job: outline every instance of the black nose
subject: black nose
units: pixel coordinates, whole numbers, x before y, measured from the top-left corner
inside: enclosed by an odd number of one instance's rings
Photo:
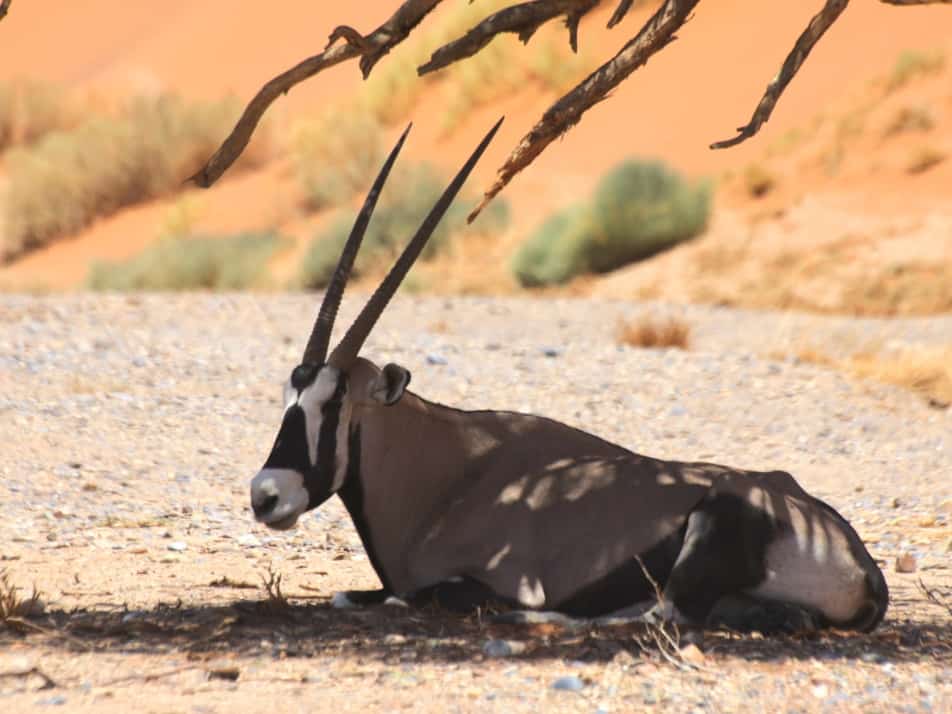
[[[253,511],[256,516],[262,516],[268,514],[277,505],[279,498],[277,494],[266,497],[263,501],[257,502],[253,502],[252,505]]]

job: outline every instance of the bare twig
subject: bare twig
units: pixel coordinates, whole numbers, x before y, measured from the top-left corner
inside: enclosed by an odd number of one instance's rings
[[[674,32],[683,25],[699,0],[667,0],[645,24],[636,36],[630,41],[610,60],[604,64],[546,111],[542,118],[522,140],[499,171],[497,179],[485,194],[481,202],[467,218],[471,223],[483,208],[507,185],[514,176],[527,166],[552,142],[577,123],[588,109],[606,98],[613,89],[654,54],[675,39]]]
[[[505,8],[487,17],[461,37],[435,50],[429,61],[418,68],[418,75],[424,75],[477,53],[498,35],[505,33],[517,34],[521,42],[526,43],[542,25],[559,15],[566,15],[566,23],[570,30],[570,43],[573,51],[577,51],[577,25],[582,16],[601,0],[532,0]]]
[[[2,20],[7,14],[9,10],[12,0],[0,0],[0,20]]]
[[[713,143],[709,148],[720,149],[735,146],[754,135],[769,118],[780,96],[819,40],[845,9],[850,0],[826,0],[824,7],[813,17],[807,27],[797,40],[793,48],[786,58],[778,75],[770,82],[749,123],[745,126],[738,128],[738,135],[730,139]]]
[[[283,579],[281,574],[274,571],[270,564],[267,571],[267,577],[262,576],[262,580],[268,597],[268,604],[273,608],[285,608],[289,605],[286,596],[283,594],[281,584]]]
[[[0,678],[13,678],[28,677],[31,675],[35,675],[43,679],[44,683],[39,689],[46,690],[58,687],[57,682],[39,668],[35,666],[28,669],[0,672]]]
[[[345,26],[339,27],[331,34],[328,46],[324,51],[299,63],[266,83],[249,103],[232,131],[221,146],[201,169],[189,179],[201,187],[207,188],[216,182],[244,150],[265,111],[277,98],[301,82],[328,68],[355,57],[361,57],[360,67],[365,78],[377,62],[406,37],[441,0],[406,0],[388,20],[369,35],[358,40],[359,32]],[[333,44],[340,38],[345,40],[344,44]]]
[[[944,609],[952,616],[952,603],[946,601],[944,595],[940,594],[938,590],[928,588],[920,577],[918,581],[919,588],[925,596],[927,600]]]
[[[208,583],[209,587],[218,587],[240,589],[258,589],[258,585],[252,583],[241,581],[237,581],[230,578],[226,575],[225,575]]]
[[[620,0],[619,4],[609,21],[607,25],[608,28],[612,28],[622,21],[634,3],[634,0]]]
[[[686,23],[699,0],[666,0],[638,32],[617,54],[552,105],[512,152],[479,205],[468,217],[472,222],[486,204],[553,142],[580,121],[586,111],[609,95],[629,75],[675,38],[675,32]],[[201,187],[212,186],[244,150],[264,112],[282,93],[327,68],[358,56],[364,78],[384,55],[405,39],[441,0],[405,0],[385,23],[366,36],[346,24],[335,28],[324,51],[300,63],[266,83],[251,101],[227,139],[192,180]],[[516,33],[525,43],[545,22],[564,14],[572,46],[575,50],[579,19],[600,0],[527,0],[495,12],[458,39],[438,49],[418,71],[426,74],[475,54],[501,32]],[[777,102],[820,38],[844,10],[850,0],[828,0],[798,39],[775,79],[770,83],[747,125],[738,129],[738,136],[710,145],[715,149],[731,147],[753,136],[769,118]],[[615,27],[634,6],[634,0],[620,0],[607,26]],[[899,6],[952,3],[952,0],[879,0],[884,3]],[[0,7],[7,8],[11,0],[0,0]]]
[[[183,665],[176,668],[155,673],[137,674],[122,676],[102,683],[98,686],[105,687],[109,687],[130,682],[149,682],[201,668],[199,664]]]

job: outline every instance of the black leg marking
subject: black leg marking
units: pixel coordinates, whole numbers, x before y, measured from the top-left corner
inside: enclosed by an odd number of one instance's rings
[[[743,632],[758,631],[766,635],[779,634],[792,634],[810,632],[825,628],[829,624],[822,614],[813,609],[795,604],[774,600],[760,599],[744,595],[730,595],[717,602],[707,618],[706,626],[713,628],[721,628]]]
[[[462,577],[457,580],[443,582],[427,587],[415,592],[408,598],[408,602],[415,607],[423,607],[431,605],[453,612],[466,613],[489,607],[502,607],[507,608],[515,605],[515,603],[499,596],[490,588],[481,582],[470,577]]]
[[[778,526],[768,514],[734,494],[711,492],[689,516],[682,550],[664,587],[665,600],[673,604],[679,612],[699,624],[704,623],[716,602],[726,595],[736,594],[760,584],[766,576],[765,556],[767,547],[777,534]]]
[[[385,589],[379,589],[377,590],[368,590],[346,591],[344,594],[349,602],[353,605],[359,607],[365,607],[381,605],[393,594]]]
[[[655,597],[654,587],[645,576],[642,566],[633,558],[599,579],[587,585],[568,599],[557,606],[554,610],[576,617],[597,617],[607,615]],[[646,570],[657,583],[662,584],[666,582],[681,550],[685,532],[684,526],[658,543],[640,556]]]

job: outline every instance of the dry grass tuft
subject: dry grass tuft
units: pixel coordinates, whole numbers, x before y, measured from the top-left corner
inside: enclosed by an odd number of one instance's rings
[[[260,576],[267,595],[266,607],[273,612],[286,610],[289,606],[289,602],[282,590],[282,581],[283,577],[280,573],[276,573],[271,565],[268,565],[267,574]]]
[[[638,348],[666,348],[689,349],[691,326],[678,318],[670,317],[663,321],[656,320],[648,316],[643,316],[635,320],[619,322],[616,332],[616,342]]]
[[[30,597],[22,597],[19,588],[12,583],[7,570],[0,570],[0,625],[18,631],[25,629],[25,624],[22,619],[36,613],[40,608],[40,596],[34,585]]]
[[[932,407],[945,408],[952,405],[952,345],[941,347],[922,347],[908,348],[897,352],[887,353],[873,349],[867,349],[843,358],[836,358],[821,349],[811,345],[802,345],[790,354],[800,361],[840,370],[858,378],[872,380],[905,388],[920,394]],[[774,353],[770,357],[783,358],[780,354]]]
[[[883,135],[887,137],[910,132],[927,132],[935,128],[935,119],[933,113],[928,107],[920,106],[903,106],[889,120],[883,130]]]
[[[766,168],[759,164],[751,164],[745,170],[743,176],[744,187],[748,195],[754,198],[760,198],[765,196],[776,188],[777,182],[776,176]]]
[[[847,360],[847,368],[857,376],[907,388],[923,396],[933,406],[944,408],[952,404],[952,345],[946,347],[907,349],[891,355],[871,354],[857,354]]]
[[[905,170],[911,174],[916,174],[924,172],[934,167],[946,159],[946,153],[932,146],[921,146],[914,150],[907,160],[905,166]]]
[[[898,58],[891,72],[885,81],[886,92],[890,93],[906,85],[915,78],[937,73],[942,70],[945,65],[944,53],[940,50],[925,51],[917,50],[905,50]]]
[[[181,190],[184,180],[216,149],[222,136],[232,127],[241,107],[236,101],[192,104],[172,95],[133,99],[116,117],[94,117],[67,131],[53,131],[31,146],[12,149],[4,158],[9,180],[3,199],[4,225],[0,242],[0,259],[8,259],[86,227],[98,217],[108,215],[124,207]],[[244,166],[262,164],[271,148],[260,143],[240,160]]]

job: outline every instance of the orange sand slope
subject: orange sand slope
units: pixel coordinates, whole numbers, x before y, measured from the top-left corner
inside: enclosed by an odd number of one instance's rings
[[[822,41],[779,103],[773,118],[757,137],[736,148],[715,153],[707,148],[710,141],[726,138],[749,117],[764,88],[816,8],[803,2],[759,3],[746,0],[704,2],[675,42],[629,79],[610,100],[594,108],[563,140],[550,147],[504,194],[513,206],[514,224],[506,241],[517,242],[549,211],[590,191],[605,169],[627,155],[656,156],[693,175],[740,171],[795,128],[841,104],[850,92],[861,92],[870,78],[888,73],[902,49],[942,47],[952,36],[952,11],[945,7],[899,8],[872,2],[853,4]],[[172,0],[159,4],[100,0],[78,3],[33,0],[16,4],[0,27],[0,80],[24,76],[115,92],[168,88],[192,97],[217,98],[230,91],[245,99],[274,74],[323,48],[328,31],[342,22],[367,31],[388,16],[396,2],[320,3],[290,0],[275,6],[219,0]],[[153,238],[170,201],[132,207],[0,271],[0,285],[71,287],[82,283],[90,259],[130,256]],[[292,215],[281,209],[294,189],[292,176],[271,164],[254,173],[230,176],[200,197],[209,227],[275,227],[309,238],[319,217]],[[485,186],[505,157],[554,97],[526,92],[480,111],[452,138],[437,141],[432,114],[441,108],[424,97],[411,116],[418,129],[408,153],[451,164],[501,110],[507,112],[507,123],[477,172],[474,184]],[[278,120],[318,113],[323,104],[352,92],[360,80],[356,65],[345,64],[300,85],[271,109]],[[786,176],[784,190],[801,198],[816,190],[850,193],[865,212],[880,203],[879,197],[907,191],[891,174],[824,178],[807,172],[798,189],[796,175]],[[636,10],[613,32],[603,29],[608,5],[583,24],[579,42],[605,59],[638,30],[649,10]],[[950,197],[949,161],[917,185],[918,200],[935,202]],[[941,141],[948,143],[948,122],[943,120]]]

